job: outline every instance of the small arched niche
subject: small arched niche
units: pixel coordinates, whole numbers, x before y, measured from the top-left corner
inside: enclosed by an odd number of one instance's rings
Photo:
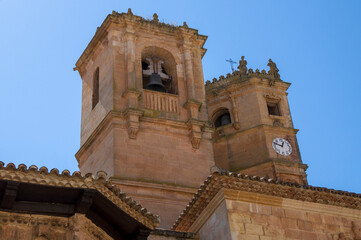
[[[231,118],[231,116],[229,110],[226,108],[222,108],[218,110],[213,114],[212,120],[213,118],[213,124],[215,128],[221,127],[232,123]]]
[[[148,90],[161,92],[173,94],[178,94],[178,89],[176,71],[176,63],[174,58],[172,54],[166,50],[158,47],[147,47],[142,51],[141,62],[142,72],[143,88]]]

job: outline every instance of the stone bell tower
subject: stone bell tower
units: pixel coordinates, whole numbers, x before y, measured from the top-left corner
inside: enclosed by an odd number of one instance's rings
[[[77,62],[75,67],[82,79],[82,101],[81,146],[76,155],[80,170],[84,173],[90,172],[95,173],[100,170],[106,171],[109,177],[124,191],[153,213],[161,215],[161,227],[170,227],[189,201],[198,187],[210,173],[210,169],[214,164],[213,148],[211,139],[213,128],[208,126],[202,65],[201,60],[206,51],[203,47],[207,37],[199,34],[197,30],[189,28],[185,22],[182,26],[177,26],[161,23],[155,13],[151,21],[134,15],[129,8],[127,14],[114,12],[106,18]]]
[[[281,80],[276,64],[270,59],[268,65],[270,67],[269,72],[247,69],[247,62],[243,56],[239,63],[238,70],[226,76],[206,82],[206,91],[209,117],[216,129],[214,136],[214,152],[216,165],[221,168],[233,171],[264,177],[283,180],[307,185],[306,173],[307,165],[302,163],[296,136],[298,130],[294,129],[287,99],[287,90],[290,84]]]

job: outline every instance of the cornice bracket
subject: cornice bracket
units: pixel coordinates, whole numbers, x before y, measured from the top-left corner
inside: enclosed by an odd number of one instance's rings
[[[20,182],[8,181],[5,189],[3,197],[0,204],[0,208],[7,209],[11,209],[13,206],[15,202],[16,196],[17,198],[18,189]]]

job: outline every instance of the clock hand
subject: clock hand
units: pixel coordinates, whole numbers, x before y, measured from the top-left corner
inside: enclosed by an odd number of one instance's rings
[[[282,147],[284,146],[274,142],[274,144],[279,146]]]
[[[283,142],[281,147],[283,147],[285,142]]]

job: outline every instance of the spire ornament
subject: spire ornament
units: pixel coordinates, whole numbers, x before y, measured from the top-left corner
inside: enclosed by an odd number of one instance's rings
[[[246,75],[247,73],[247,62],[248,61],[244,60],[244,56],[242,56],[240,61],[239,62],[239,66],[236,68],[238,68],[241,75]]]
[[[152,21],[156,23],[159,23],[159,19],[157,14],[155,12],[153,15],[153,20]]]
[[[276,79],[280,79],[279,69],[278,69],[276,64],[270,59],[269,58],[269,63],[266,65],[270,67],[269,72],[268,70],[268,74],[272,76]]]

